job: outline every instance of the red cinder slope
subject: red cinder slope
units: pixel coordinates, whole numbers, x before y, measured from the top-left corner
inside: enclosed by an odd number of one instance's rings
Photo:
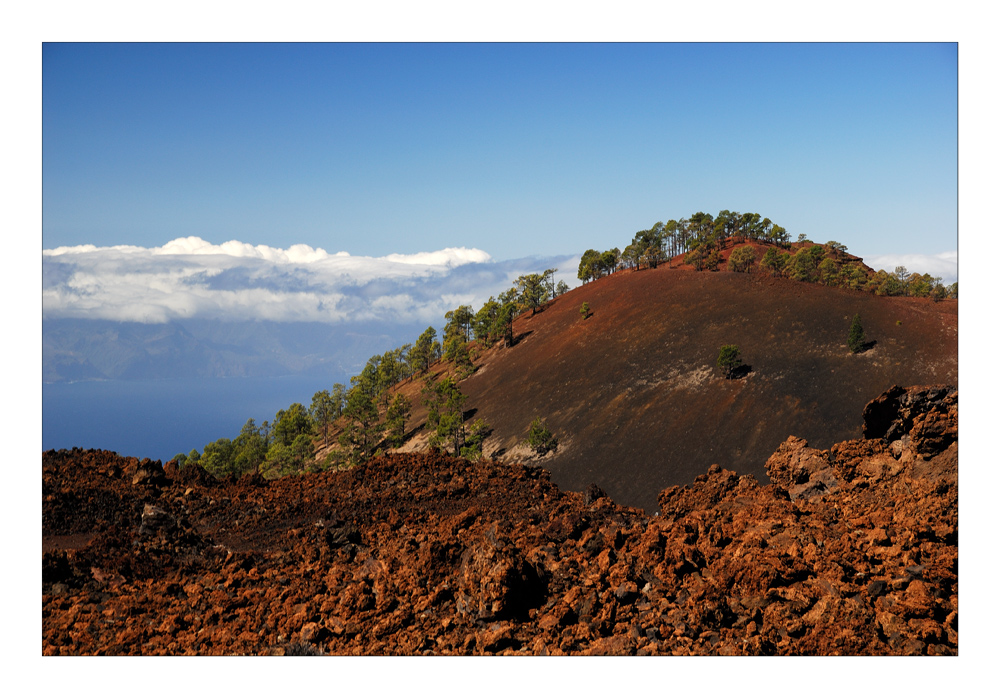
[[[578,491],[595,482],[619,503],[656,510],[656,494],[665,487],[688,483],[715,462],[764,479],[763,462],[792,433],[820,448],[861,436],[859,415],[868,399],[895,384],[957,383],[957,302],[871,295],[867,293],[747,274],[662,268],[620,272],[572,290],[532,317],[527,314],[515,321],[516,346],[486,352],[481,369],[462,383],[471,407],[495,429],[486,454],[523,460],[526,453],[517,447],[535,416],[544,417],[561,442],[558,451],[539,460],[562,488]],[[715,364],[721,344],[737,344],[750,371],[745,377],[727,381]],[[851,354],[845,344],[853,314],[859,313],[868,339],[876,343],[863,354]],[[592,315],[584,321],[580,313],[581,303],[588,302]]]

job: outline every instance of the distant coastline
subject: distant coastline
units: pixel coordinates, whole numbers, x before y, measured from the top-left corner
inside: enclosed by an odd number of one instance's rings
[[[112,450],[123,456],[147,457],[166,461],[178,453],[202,448],[222,435],[237,433],[247,419],[273,419],[275,412],[294,402],[308,403],[316,391],[331,387],[333,380],[309,375],[288,375],[283,377],[151,379],[129,381],[98,379],[43,384],[42,449],[97,448]]]

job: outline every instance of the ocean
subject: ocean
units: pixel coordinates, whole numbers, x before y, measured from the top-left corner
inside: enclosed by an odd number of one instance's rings
[[[316,376],[288,376],[273,378],[230,378],[128,381],[90,381],[42,384],[42,450],[78,447],[112,450],[123,456],[147,457],[165,462],[180,452],[187,453],[193,448],[201,452],[206,444],[223,437],[234,439],[248,418],[273,421],[276,412],[297,401],[308,407],[315,392],[332,387]]]

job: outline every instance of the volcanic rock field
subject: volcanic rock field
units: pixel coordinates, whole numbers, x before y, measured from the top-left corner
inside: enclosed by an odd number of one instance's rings
[[[556,487],[543,467],[487,459],[472,462],[431,453],[391,454],[355,468],[265,481],[257,475],[218,482],[198,467],[178,468],[101,451],[50,451],[43,454],[42,652],[46,655],[803,655],[950,655],[958,653],[957,390],[943,385],[889,389],[867,404],[856,417],[860,435],[820,450],[791,435],[762,464],[764,479],[711,464],[689,484],[661,489],[654,512],[618,505],[596,484],[573,493]]]

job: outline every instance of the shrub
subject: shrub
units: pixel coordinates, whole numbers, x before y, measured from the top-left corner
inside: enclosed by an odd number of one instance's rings
[[[829,286],[837,286],[841,285],[842,277],[841,270],[835,261],[830,258],[825,258],[818,264],[819,279],[822,284]]]
[[[703,267],[703,254],[699,247],[692,250],[686,253],[683,258],[683,263],[693,266],[696,271],[701,271]]]
[[[713,247],[703,244],[684,255],[684,263],[692,265],[696,271],[705,271],[703,270],[715,271],[722,258],[718,251]]]
[[[284,646],[284,652],[285,656],[323,656],[323,652],[321,648],[309,642],[300,641],[288,644]]]
[[[787,253],[780,253],[774,248],[769,248],[765,253],[760,263],[761,268],[774,276],[780,275],[783,271],[786,265],[787,259],[791,256]]]
[[[321,465],[321,470],[342,470],[349,469],[353,465],[351,461],[349,452],[335,448],[334,447],[324,458]]]
[[[716,271],[722,260],[722,256],[718,250],[713,248],[705,256],[703,264],[705,269],[712,271]]]
[[[588,303],[584,302],[581,307],[579,311],[583,319],[587,319],[590,314],[590,308]]]
[[[857,262],[852,262],[846,266],[845,270],[842,274],[842,285],[853,290],[863,290],[867,284],[868,280],[868,275],[861,264]]]
[[[460,455],[469,460],[479,460],[482,456],[483,441],[492,433],[492,428],[482,419],[478,419],[470,425],[468,434],[465,440],[465,445],[461,447]]]
[[[234,450],[232,441],[227,438],[221,438],[204,446],[202,457],[199,462],[204,469],[219,480],[231,474],[236,474],[234,464]]]
[[[406,422],[410,415],[411,411],[410,401],[401,394],[397,393],[387,411],[385,422],[387,444],[391,448],[398,448],[402,446],[405,440],[405,430]]]
[[[424,403],[429,408],[425,424],[430,432],[428,443],[434,449],[446,449],[447,445],[452,445],[454,455],[459,456],[467,434],[464,423],[464,405],[467,398],[453,378],[447,376],[436,382],[427,377],[422,393]]]
[[[464,375],[470,375],[474,369],[470,354],[469,343],[465,341],[463,337],[459,335],[454,335],[446,341],[444,357],[449,360],[453,361],[458,368],[460,373]]]
[[[268,478],[282,477],[296,473],[312,464],[314,453],[314,448],[311,437],[307,434],[299,434],[290,444],[285,445],[280,442],[273,443],[268,450],[266,460],[258,467],[261,474]]]
[[[810,247],[802,247],[786,261],[785,269],[788,276],[794,280],[806,282],[815,282],[819,280],[819,265],[824,253],[822,246],[814,245]]]
[[[728,263],[728,270],[738,272],[750,272],[755,264],[755,254],[754,249],[751,245],[746,245],[735,248],[730,255]]]
[[[727,379],[733,378],[736,372],[742,365],[742,359],[737,345],[732,344],[728,345],[723,345],[720,350],[717,360],[717,364],[723,371]]]
[[[544,420],[540,418],[536,418],[529,427],[526,443],[535,451],[537,455],[543,455],[558,448],[558,442],[556,438],[548,428]]]

